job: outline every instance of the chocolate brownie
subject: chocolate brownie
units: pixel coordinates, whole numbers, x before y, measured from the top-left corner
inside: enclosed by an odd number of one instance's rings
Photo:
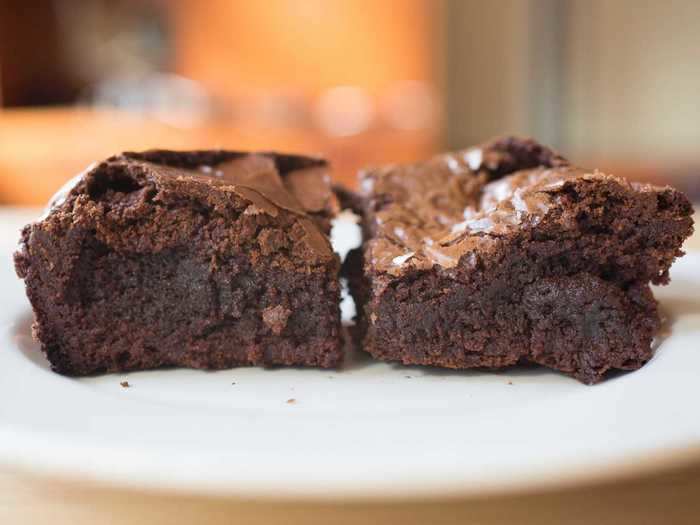
[[[686,196],[671,188],[630,183],[621,178],[575,167],[550,149],[530,140],[503,138],[464,151],[442,155],[423,163],[366,170],[360,176],[360,197],[365,245],[346,261],[353,294],[358,305],[358,333],[365,351],[382,360],[452,368],[503,367],[528,362],[548,366],[590,384],[599,381],[609,369],[636,370],[652,357],[651,342],[659,327],[659,314],[649,284],[667,284],[670,264],[681,254],[682,241],[692,233],[692,208]]]
[[[268,153],[254,154],[230,151],[152,151],[114,156],[86,171],[58,196],[44,218],[24,228],[15,262],[18,275],[25,280],[27,293],[36,314],[35,333],[55,371],[73,375],[154,368],[168,365],[213,369],[242,365],[296,365],[334,367],[341,362],[338,262],[329,242],[330,222],[338,207],[331,190],[328,164],[320,159]]]

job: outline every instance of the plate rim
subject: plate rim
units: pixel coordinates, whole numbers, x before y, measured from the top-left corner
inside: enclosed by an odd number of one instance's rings
[[[100,487],[142,491],[149,493],[220,497],[271,502],[316,502],[323,503],[340,502],[399,502],[407,500],[420,500],[429,501],[521,495],[615,482],[678,469],[700,461],[700,443],[676,446],[650,452],[637,452],[619,456],[612,462],[601,457],[583,464],[569,465],[565,469],[545,467],[509,479],[497,476],[479,484],[468,478],[423,484],[420,480],[398,483],[389,488],[385,486],[354,485],[350,482],[340,486],[336,483],[333,489],[319,488],[319,483],[307,484],[292,488],[286,483],[271,484],[266,479],[262,483],[240,480],[235,483],[190,482],[176,477],[164,478],[151,471],[148,475],[128,473],[107,472],[108,468],[95,467],[99,463],[87,462],[92,467],[76,469],[71,454],[65,456],[54,452],[76,449],[61,442],[59,450],[53,447],[50,461],[36,462],[36,456],[47,457],[46,450],[38,446],[26,446],[27,434],[0,427],[0,465],[19,474],[35,476],[41,479],[91,485]],[[24,442],[18,447],[2,446],[8,436],[17,443]],[[37,439],[30,439],[31,444],[37,444]],[[98,451],[101,447],[93,447],[93,451]],[[8,460],[11,455],[15,461]]]

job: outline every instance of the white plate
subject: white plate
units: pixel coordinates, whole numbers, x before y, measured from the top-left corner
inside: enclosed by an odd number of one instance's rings
[[[700,395],[700,254],[689,254],[673,267],[673,284],[655,291],[669,319],[670,334],[660,344],[655,358],[644,368],[591,387],[543,369],[490,372],[459,372],[384,364],[357,354],[341,371],[243,368],[217,372],[166,370],[75,379],[53,374],[30,336],[31,312],[20,281],[15,277],[10,258],[16,239],[16,229],[27,214],[0,213],[1,235],[0,285],[4,304],[0,318],[0,462],[36,473],[74,477],[138,487],[263,498],[389,498],[480,494],[565,484],[620,475],[700,456],[700,419],[697,406]],[[126,379],[132,387],[119,386]]]

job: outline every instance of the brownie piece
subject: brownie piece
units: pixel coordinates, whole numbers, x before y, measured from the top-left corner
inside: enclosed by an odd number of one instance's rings
[[[649,284],[667,284],[670,264],[681,254],[682,241],[692,233],[692,208],[686,196],[671,188],[630,183],[621,178],[575,167],[555,152],[531,140],[503,138],[463,151],[439,156],[419,164],[371,169],[360,174],[360,197],[364,238],[362,253],[356,252],[346,261],[353,294],[358,306],[357,332],[365,350],[381,360],[452,368],[503,367],[525,362],[538,363],[570,375],[585,383],[597,383],[609,369],[636,370],[652,357],[651,342],[661,323]]]
[[[339,262],[329,243],[330,222],[337,209],[326,161],[301,156],[227,151],[151,151],[117,155],[89,169],[56,197],[44,218],[24,228],[15,264],[36,314],[35,333],[55,372],[73,375],[156,368],[167,365],[214,369],[243,365],[295,365],[336,367],[341,361]]]

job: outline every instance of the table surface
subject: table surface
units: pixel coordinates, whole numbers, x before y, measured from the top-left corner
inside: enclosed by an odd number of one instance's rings
[[[475,524],[601,524],[700,524],[700,462],[669,470],[661,471],[645,476],[548,492],[516,494],[496,497],[445,501],[409,501],[401,503],[303,503],[261,502],[159,493],[145,493],[111,487],[93,486],[83,483],[33,477],[23,473],[0,469],[0,524],[14,524],[90,525],[101,523],[139,525],[166,524],[219,523],[264,524],[280,523],[313,525],[363,523],[441,524],[446,523]],[[696,235],[686,242],[686,250],[700,250],[700,235]],[[0,209],[0,226],[10,214],[16,215],[17,210]]]

